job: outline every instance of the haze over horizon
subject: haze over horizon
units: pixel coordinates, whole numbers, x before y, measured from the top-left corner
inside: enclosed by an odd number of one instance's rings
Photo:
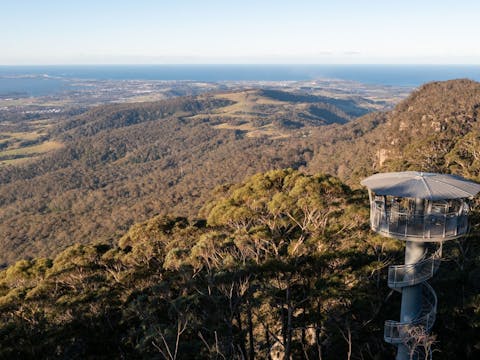
[[[480,64],[480,49],[475,46],[480,27],[477,16],[480,11],[480,3],[471,0],[421,1],[408,0],[396,3],[375,0],[367,1],[342,0],[335,2],[300,0],[295,2],[266,0],[259,2],[251,0],[227,2],[216,0],[197,1],[183,0],[174,2],[141,0],[135,2],[106,0],[101,1],[85,0],[81,4],[54,0],[39,1],[28,0],[20,2],[5,2],[0,13],[0,33],[9,35],[0,37],[0,65],[97,64],[282,64],[290,63],[307,64]]]

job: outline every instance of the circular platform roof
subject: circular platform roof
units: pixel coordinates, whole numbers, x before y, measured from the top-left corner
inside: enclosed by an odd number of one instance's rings
[[[480,184],[465,179],[459,176],[446,174],[428,173],[408,171],[406,172],[399,172],[381,173],[373,175],[361,181],[361,184],[367,187],[378,195],[389,195],[398,197],[417,198],[432,200],[464,198],[470,198],[475,196],[480,190]]]

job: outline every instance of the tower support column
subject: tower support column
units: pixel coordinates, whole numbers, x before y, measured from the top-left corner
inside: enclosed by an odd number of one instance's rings
[[[402,290],[402,296],[401,307],[400,322],[410,322],[418,316],[422,308],[422,284],[416,284],[418,285],[404,287]],[[425,243],[423,242],[406,241],[405,256],[405,265],[415,264],[423,260],[425,252]],[[399,344],[396,360],[410,360],[410,351],[406,345]],[[413,279],[416,275],[415,268],[412,268],[410,272],[405,275],[405,279]]]

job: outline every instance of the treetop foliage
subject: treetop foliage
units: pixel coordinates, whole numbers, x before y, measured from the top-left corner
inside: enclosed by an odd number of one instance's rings
[[[68,358],[150,358],[183,359],[199,358],[228,359],[280,357],[337,359],[340,355],[348,353],[350,344],[355,357],[369,359],[393,357],[394,348],[382,342],[383,321],[387,315],[396,316],[397,306],[389,298],[385,269],[387,265],[402,258],[402,248],[399,242],[372,234],[368,230],[368,202],[364,192],[356,192],[331,175],[309,175],[289,168],[253,175],[241,183],[223,186],[217,189],[202,211],[207,220],[160,216],[135,225],[113,246],[99,242],[88,245],[77,244],[69,247],[52,259],[43,258],[19,261],[0,272],[0,358]],[[459,281],[463,283],[463,300],[450,297],[440,310],[444,323],[463,321],[462,340],[445,343],[444,337],[452,333],[438,329],[438,338],[442,340],[441,359],[460,352],[466,359],[475,358],[476,311],[479,305],[474,288],[475,268],[480,262],[478,247],[474,247],[464,254],[462,270],[450,269],[450,275],[443,278],[443,287],[456,287]],[[442,312],[448,306],[456,311]],[[470,320],[463,318],[468,312]]]

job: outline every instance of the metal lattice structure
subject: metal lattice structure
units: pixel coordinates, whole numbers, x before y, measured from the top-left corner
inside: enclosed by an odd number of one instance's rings
[[[457,176],[440,174],[412,172],[376,174],[360,182],[369,189],[370,205],[370,223],[372,230],[384,236],[405,241],[405,264],[390,266],[388,272],[388,287],[402,294],[400,321],[386,320],[384,330],[384,341],[398,346],[397,360],[416,359],[421,351],[416,351],[414,338],[418,333],[429,335],[435,322],[438,300],[435,291],[427,282],[438,270],[442,255],[442,243],[446,241],[459,238],[467,234],[468,226],[469,201],[480,191],[480,185]]]

